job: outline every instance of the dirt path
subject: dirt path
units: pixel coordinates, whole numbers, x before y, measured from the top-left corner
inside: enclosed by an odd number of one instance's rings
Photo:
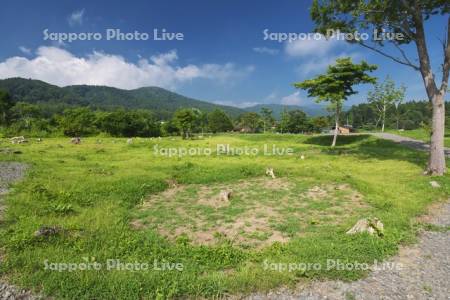
[[[4,197],[8,192],[10,184],[14,183],[22,178],[26,169],[26,165],[20,163],[10,162],[0,162],[0,226],[2,226],[2,220],[6,207],[4,204]],[[0,276],[0,300],[13,300],[17,299],[26,300],[42,299],[41,297],[35,296],[29,292],[8,284],[2,280]],[[1,247],[0,249],[0,264],[1,262]]]
[[[430,147],[428,143],[418,140],[407,137],[402,136],[390,133],[383,133],[379,132],[377,133],[371,133],[371,135],[384,139],[390,140],[406,146],[420,151],[429,151]],[[450,150],[449,148],[445,148],[445,152],[446,156],[450,157]]]

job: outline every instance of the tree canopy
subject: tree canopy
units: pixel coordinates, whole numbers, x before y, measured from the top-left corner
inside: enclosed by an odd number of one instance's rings
[[[191,109],[181,109],[177,111],[176,111],[174,115],[174,122],[180,131],[181,135],[185,139],[189,138],[191,134],[196,122],[196,116],[195,112]]]
[[[335,64],[329,66],[325,74],[320,75],[312,79],[306,80],[302,82],[293,84],[295,87],[307,90],[309,97],[316,97],[317,102],[326,101],[334,103],[340,103],[348,99],[348,97],[357,93],[353,86],[363,83],[376,83],[376,78],[370,76],[365,72],[377,70],[377,65],[371,65],[364,61],[358,64],[354,64],[350,57],[337,59]]]
[[[383,132],[385,127],[386,111],[392,106],[399,107],[395,104],[401,103],[403,101],[405,93],[405,87],[396,88],[394,81],[388,77],[381,83],[376,83],[373,90],[368,92],[368,102],[373,105],[377,112],[378,116],[377,124],[381,121],[381,131]]]
[[[364,83],[376,83],[376,78],[368,75],[367,73],[377,69],[377,65],[371,65],[364,61],[363,61],[358,64],[353,63],[350,57],[337,59],[335,64],[328,67],[326,73],[318,76],[312,79],[306,80],[302,82],[294,84],[295,87],[303,89],[307,91],[309,97],[315,97],[317,102],[326,101],[330,102],[335,110],[335,134],[333,139],[332,146],[336,145],[336,140],[338,132],[339,122],[339,117],[342,107],[342,102],[348,99],[348,97],[357,93],[353,86]]]
[[[217,109],[212,112],[208,114],[207,118],[210,130],[214,133],[220,132],[224,132],[229,131],[233,129],[233,125],[232,121],[228,115],[222,110],[218,109]]]

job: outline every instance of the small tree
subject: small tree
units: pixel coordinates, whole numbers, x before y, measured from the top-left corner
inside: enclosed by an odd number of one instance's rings
[[[102,131],[111,135],[112,136],[123,136],[127,126],[126,112],[123,108],[110,112],[101,112],[97,114],[96,123],[97,127],[99,127]]]
[[[387,77],[384,82],[380,84],[376,83],[373,91],[369,91],[368,96],[368,102],[374,106],[376,110],[378,115],[378,119],[376,123],[376,128],[381,121],[381,131],[384,132],[385,127],[386,113],[388,108],[393,105],[398,106],[397,103],[401,103],[403,101],[405,93],[405,89],[403,86],[397,89],[394,81]],[[398,125],[398,113],[397,115],[397,127]]]
[[[94,113],[89,108],[83,107],[77,107],[79,108],[66,109],[63,114],[63,115],[59,117],[59,124],[63,132],[67,136],[85,136],[94,133],[96,129],[94,125],[96,117]]]
[[[254,112],[249,112],[242,114],[239,119],[240,119],[240,124],[243,128],[247,128],[252,132],[256,132],[260,127],[261,123],[261,119],[260,115]]]
[[[399,108],[400,104],[402,104],[404,99],[404,95],[401,97],[399,97],[394,100],[395,114],[396,123],[396,127],[397,131],[399,129],[399,125],[400,115]],[[403,89],[403,95],[404,93],[406,88],[404,86],[400,87]]]
[[[305,112],[297,109],[295,110],[290,110],[284,113],[283,120],[283,128],[286,132],[293,133],[302,133],[310,130],[312,126],[311,125]]]
[[[233,124],[231,119],[230,118],[223,110],[219,109],[215,109],[215,110],[208,114],[208,123],[210,130],[214,133],[221,132],[225,132],[233,129]]]
[[[273,112],[272,110],[266,107],[262,107],[260,111],[261,113],[263,124],[263,132],[265,133],[267,129],[268,126],[272,127],[273,123],[274,125],[275,120],[272,114]]]
[[[200,131],[202,137],[204,134],[204,130],[206,129],[207,125],[207,114],[199,109],[195,108],[193,108],[192,111],[194,113],[195,117],[195,122],[193,130],[196,132]]]
[[[18,121],[23,123],[25,129],[30,129],[33,120],[38,118],[41,117],[41,110],[39,106],[37,105],[24,102],[17,102],[11,109],[11,111],[14,117]]]
[[[337,59],[335,65],[329,66],[326,73],[318,76],[315,78],[294,84],[296,88],[300,88],[308,91],[308,96],[315,97],[317,102],[328,101],[334,109],[335,113],[335,127],[332,148],[336,145],[337,136],[339,131],[339,116],[342,110],[342,104],[348,97],[357,93],[353,88],[354,85],[365,83],[376,83],[376,78],[370,76],[365,72],[370,72],[378,68],[376,65],[369,65],[367,62],[363,61],[359,64],[354,64],[350,57],[346,58]]]
[[[289,121],[289,116],[288,111],[285,107],[281,113],[280,121],[278,126],[281,133],[283,133],[287,132],[288,123]]]
[[[323,116],[319,116],[317,117],[311,118],[310,121],[313,131],[318,132],[319,132],[325,128],[329,125],[329,121],[327,117]]]
[[[179,131],[179,130],[175,123],[173,119],[169,119],[171,120],[163,121],[161,123],[161,134],[165,136],[176,135]]]
[[[192,109],[180,109],[175,112],[174,117],[174,122],[179,130],[181,134],[183,139],[188,139],[190,136],[195,125],[196,120],[196,116]]]

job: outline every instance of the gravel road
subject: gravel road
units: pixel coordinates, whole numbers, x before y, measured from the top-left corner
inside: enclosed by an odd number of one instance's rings
[[[407,137],[401,136],[394,134],[377,132],[379,133],[371,133],[371,135],[384,139],[390,140],[406,146],[420,151],[429,151],[430,145],[422,141],[414,139]],[[444,151],[446,156],[450,157],[450,149],[445,147]]]

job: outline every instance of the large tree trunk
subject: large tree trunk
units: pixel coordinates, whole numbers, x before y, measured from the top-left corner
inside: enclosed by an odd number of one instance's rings
[[[432,102],[432,128],[430,148],[430,154],[428,166],[427,171],[430,175],[443,175],[446,171],[446,164],[444,150],[444,141],[445,119],[445,103],[443,94],[438,93],[433,97]]]
[[[424,81],[428,96],[432,105],[432,118],[431,122],[432,127],[430,147],[430,153],[428,165],[426,171],[430,175],[443,175],[446,171],[446,163],[444,151],[445,118],[445,103],[444,99],[445,91],[439,91],[435,86],[434,79],[430,80],[434,76],[429,73],[424,76]],[[432,81],[432,84],[429,83]]]
[[[424,83],[428,97],[432,105],[432,128],[430,148],[430,153],[428,165],[426,172],[431,175],[443,175],[446,171],[446,164],[444,150],[445,111],[445,104],[444,97],[447,90],[447,86],[449,74],[450,60],[450,18],[448,18],[447,40],[444,46],[444,58],[442,82],[440,89],[437,87],[431,67],[426,41],[423,23],[423,19],[420,8],[416,1],[413,13],[413,19],[416,28],[415,37],[415,42],[417,47],[420,66],[420,70]]]
[[[383,107],[382,118],[382,125],[381,132],[384,132],[385,128],[385,124],[386,112],[386,106],[384,103]]]

